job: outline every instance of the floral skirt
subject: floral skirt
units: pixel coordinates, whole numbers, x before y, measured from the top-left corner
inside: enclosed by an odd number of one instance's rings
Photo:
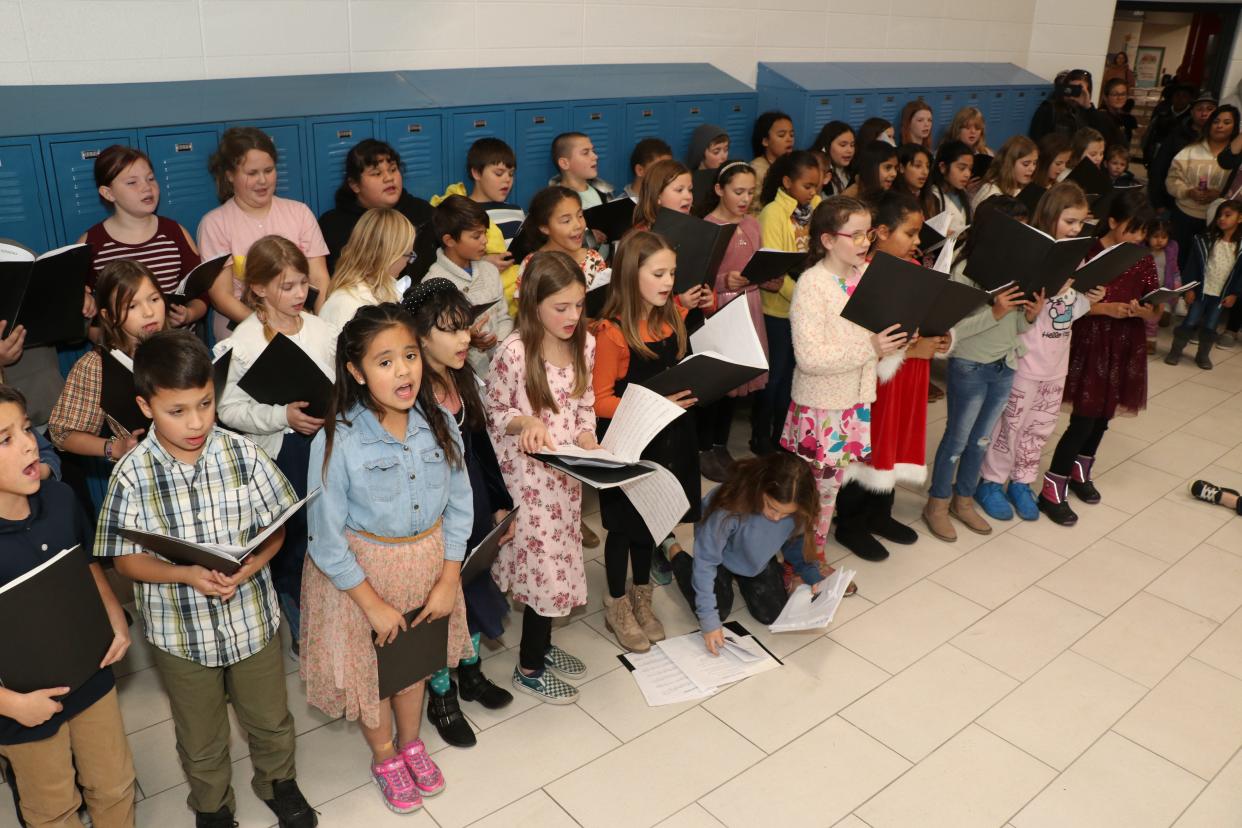
[[[307,556],[302,583],[301,651],[300,675],[306,684],[308,703],[331,716],[359,719],[368,727],[378,727],[380,706],[376,653],[372,637],[373,630],[363,611],[346,592],[338,589]],[[444,551],[440,524],[414,538],[379,538],[346,530],[346,543],[366,574],[368,582],[385,602],[404,613],[423,605],[443,570]],[[465,604],[460,589],[449,622],[447,664],[456,665],[460,659],[474,654],[467,626]],[[399,692],[403,693],[414,689],[414,685]]]
[[[865,459],[871,453],[870,403],[860,403],[846,410],[829,410],[806,406],[793,402],[790,406],[780,441],[782,447],[807,461],[818,479],[834,476],[838,470],[853,462]]]

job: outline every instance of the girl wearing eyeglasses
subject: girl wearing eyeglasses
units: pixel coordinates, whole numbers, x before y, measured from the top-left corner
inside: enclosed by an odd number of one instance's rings
[[[842,318],[840,313],[860,280],[867,255],[875,234],[871,227],[871,209],[857,199],[835,195],[817,206],[810,223],[811,254],[817,262],[802,273],[789,311],[796,364],[793,377],[792,398],[781,439],[781,447],[796,454],[810,464],[820,495],[820,513],[814,533],[818,555],[822,558],[838,490],[849,464],[864,460],[871,452],[870,405],[875,399],[877,362],[906,346],[906,335],[897,335],[898,324],[876,334]]]

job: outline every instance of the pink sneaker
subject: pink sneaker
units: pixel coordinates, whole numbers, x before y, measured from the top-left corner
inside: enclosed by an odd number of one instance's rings
[[[398,755],[403,759],[418,791],[424,796],[433,796],[444,790],[446,784],[442,774],[438,767],[426,752],[425,745],[421,739],[417,739],[401,747]]]
[[[371,771],[389,809],[400,814],[411,813],[421,808],[423,804],[421,796],[402,755],[398,755],[372,766]]]

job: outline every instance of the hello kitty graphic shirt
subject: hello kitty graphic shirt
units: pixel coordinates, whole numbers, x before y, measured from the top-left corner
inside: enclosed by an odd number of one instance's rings
[[[1019,358],[1017,372],[1019,376],[1042,381],[1063,379],[1067,374],[1073,321],[1087,314],[1091,305],[1085,296],[1071,288],[1048,300],[1031,328],[1019,335],[1021,342],[1025,347],[1025,354]]]

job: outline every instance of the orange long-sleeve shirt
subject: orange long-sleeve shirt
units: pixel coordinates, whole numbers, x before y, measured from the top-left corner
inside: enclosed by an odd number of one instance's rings
[[[631,354],[630,349],[618,324],[610,320],[600,320],[595,328],[596,350],[592,376],[592,381],[595,398],[595,413],[598,418],[613,418],[620,401],[620,396],[615,391],[616,383],[628,373]],[[647,323],[643,320],[640,324],[639,332],[643,342],[656,342],[669,336],[671,331],[666,328],[656,336],[649,331]],[[684,320],[687,312],[678,305],[678,312]]]

